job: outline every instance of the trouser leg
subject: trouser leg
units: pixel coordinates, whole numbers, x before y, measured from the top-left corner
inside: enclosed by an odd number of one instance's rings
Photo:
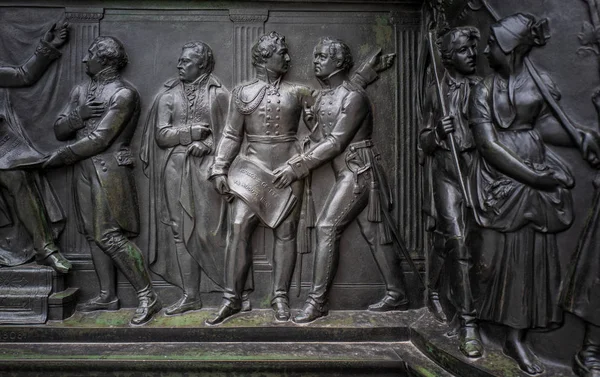
[[[467,223],[468,213],[459,183],[459,178],[454,167],[451,163],[450,154],[440,152],[435,155],[434,162],[435,175],[434,182],[434,197],[436,204],[437,219],[436,228],[436,237],[440,237],[444,244],[436,248],[436,252],[443,253],[447,262],[452,303],[455,307],[462,327],[474,325],[475,321],[475,312],[471,290],[470,271],[472,262],[469,251],[465,243],[465,238],[467,231]],[[467,152],[460,155],[463,162],[467,165],[470,156]],[[431,271],[438,273],[437,268]],[[437,280],[437,275],[431,277]]]
[[[33,244],[37,259],[40,260],[45,258],[54,252],[58,251],[57,247],[55,246],[47,215],[36,186],[30,174],[20,170],[0,171],[0,184],[5,187],[13,199],[15,211],[19,220],[24,226],[32,238]]]
[[[147,267],[141,252],[137,246],[133,242],[129,240],[120,232],[113,231],[103,235],[99,243],[100,247],[108,254],[114,263],[132,285],[138,294],[152,286]]]
[[[273,258],[273,293],[272,304],[280,300],[287,302],[289,289],[296,261],[296,238],[298,223],[296,214],[292,213],[278,228],[274,229],[275,244]]]
[[[472,327],[477,326],[476,321],[476,313],[473,302],[470,276],[471,264],[470,254],[462,237],[450,238],[446,243],[447,254],[450,259],[450,274],[451,294],[453,305],[455,306],[457,314],[460,320],[460,327]]]
[[[250,242],[252,234],[258,224],[258,218],[253,212],[242,200],[235,198],[230,208],[232,217],[231,218],[228,230],[225,261],[224,299],[236,308],[241,306],[241,297],[252,261]]]
[[[110,257],[110,256],[100,249],[96,243],[90,241],[90,250],[95,271],[99,282],[100,290],[99,298],[105,301],[111,301],[117,298],[116,287],[116,270]]]
[[[193,301],[199,298],[200,270],[198,264],[187,249],[182,231],[183,227],[183,208],[180,203],[182,174],[183,174],[186,154],[182,153],[172,153],[165,166],[164,175],[165,182],[164,189],[164,195],[170,220],[170,227],[172,232],[176,247],[175,251],[184,292],[184,300]]]
[[[318,306],[323,307],[327,301],[328,293],[336,273],[339,259],[339,243],[343,232],[352,220],[354,220],[367,205],[368,193],[366,185],[359,185],[360,191],[355,193],[353,175],[349,174],[341,174],[331,191],[318,218],[316,227],[317,245],[315,252],[315,262],[313,272],[313,281],[308,300]],[[365,177],[361,177],[361,184]]]
[[[104,191],[95,175],[90,173],[87,176],[91,193],[93,238],[100,249],[110,256],[114,264],[124,275],[130,282],[140,297],[141,293],[153,292],[149,273],[145,261],[141,252],[137,246],[124,235],[122,230],[115,219],[113,217]],[[90,216],[90,213],[82,213],[82,216]]]
[[[428,263],[428,269],[427,284],[428,294],[438,296],[439,294],[440,286],[441,272],[445,264],[444,241],[442,236],[436,233],[432,233],[433,240],[429,254]],[[438,244],[442,243],[442,245]]]
[[[200,269],[195,259],[191,256],[184,243],[176,243],[176,250],[182,281],[184,294],[190,299],[199,299],[200,275]]]
[[[404,276],[399,255],[399,251],[395,249],[396,245],[392,243],[380,244],[378,234],[378,223],[370,222],[367,217],[367,211],[364,209],[358,217],[358,223],[362,234],[369,245],[377,265],[386,285],[386,297],[391,305],[407,302],[406,291],[404,281]]]

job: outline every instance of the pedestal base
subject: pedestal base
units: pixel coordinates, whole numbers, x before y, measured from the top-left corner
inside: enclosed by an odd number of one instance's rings
[[[447,326],[437,323],[425,308],[403,312],[374,313],[366,311],[331,311],[329,315],[308,325],[297,325],[292,322],[275,322],[272,310],[258,310],[237,314],[220,326],[205,326],[205,320],[215,316],[216,309],[206,309],[174,316],[165,316],[163,311],[144,326],[134,327],[128,325],[134,309],[124,309],[112,312],[76,313],[65,321],[50,321],[45,325],[0,327],[0,371],[11,375],[44,376],[78,376],[92,374],[119,376],[141,375],[146,376],[350,376],[483,377],[528,376],[496,346],[486,343],[484,358],[468,359],[459,352],[457,339],[446,337]],[[568,366],[546,365],[546,372],[539,376],[574,377]]]
[[[37,324],[44,323],[48,320],[60,320],[70,317],[74,311],[75,300],[78,288],[65,289],[64,276],[55,272],[52,268],[31,263],[15,267],[0,267],[0,324]]]

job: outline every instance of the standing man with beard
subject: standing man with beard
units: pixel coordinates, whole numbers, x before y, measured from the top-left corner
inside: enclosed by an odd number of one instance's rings
[[[136,128],[140,110],[139,94],[133,86],[121,78],[120,71],[126,66],[128,59],[122,43],[113,37],[100,36],[94,40],[83,60],[90,82],[78,85],[72,92],[69,103],[56,122],[54,128],[57,140],[76,140],[54,152],[43,167],[56,167],[75,164],[74,194],[80,230],[90,242],[93,263],[99,280],[101,290],[100,295],[77,307],[80,311],[115,310],[120,306],[116,291],[116,266],[132,284],[138,296],[139,304],[130,324],[139,325],[149,321],[162,307],[153,288],[141,250],[128,238],[139,234],[139,210],[137,204],[136,189],[132,170],[134,159],[129,145]]]
[[[297,184],[313,170],[331,161],[335,176],[335,182],[318,217],[316,228],[317,234],[317,244],[312,286],[304,308],[293,320],[297,323],[308,323],[328,314],[328,294],[335,276],[339,259],[339,244],[343,232],[353,220],[357,220],[362,234],[369,245],[386,285],[386,296],[368,308],[372,311],[406,310],[408,306],[400,260],[391,240],[385,240],[384,231],[379,229],[383,214],[379,211],[389,211],[390,198],[380,192],[387,192],[381,169],[378,165],[372,139],[373,119],[371,104],[363,89],[349,80],[348,73],[354,63],[349,47],[341,40],[324,37],[314,49],[314,71],[322,86],[315,105],[315,113],[323,138],[306,152],[292,157],[282,163],[275,173],[275,185],[280,188]],[[382,223],[384,227],[392,224]]]
[[[213,51],[204,42],[189,42],[184,45],[177,66],[179,77],[166,83],[165,90],[158,95],[153,106],[144,132],[141,158],[150,181],[150,195],[151,201],[149,242],[150,268],[170,282],[183,290],[182,298],[165,310],[167,315],[179,314],[187,311],[201,309],[200,286],[201,268],[216,285],[221,286],[223,274],[222,250],[225,246],[225,224],[227,203],[213,188],[208,178],[209,169],[214,160],[214,151],[225,124],[229,102],[229,92],[212,72],[214,67]]]
[[[471,89],[482,80],[476,75],[477,45],[480,34],[475,27],[458,27],[448,31],[439,38],[438,43],[441,51],[442,61],[446,71],[441,83],[441,88],[448,114],[442,114],[442,107],[439,103],[436,88],[432,86],[428,94],[431,101],[426,127],[420,134],[419,146],[430,159],[432,183],[432,194],[434,207],[436,224],[433,235],[438,241],[433,243],[442,247],[432,249],[429,261],[427,306],[434,315],[443,322],[446,318],[439,301],[439,281],[443,266],[447,265],[452,294],[451,300],[455,308],[459,327],[460,349],[466,357],[480,357],[483,351],[483,347],[479,333],[471,289],[470,272],[472,264],[471,253],[465,242],[470,214],[461,188],[459,175],[449,145],[448,134],[453,133],[462,171],[468,172],[475,150],[475,144],[468,124],[468,107]]]

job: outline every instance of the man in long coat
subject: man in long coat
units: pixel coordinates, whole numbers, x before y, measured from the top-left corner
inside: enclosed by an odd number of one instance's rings
[[[223,286],[223,251],[225,247],[227,203],[214,189],[208,178],[209,169],[214,160],[214,151],[226,119],[230,93],[213,73],[214,61],[212,50],[204,42],[191,42],[184,45],[177,66],[179,77],[167,82],[163,91],[158,95],[150,112],[144,133],[141,158],[144,163],[144,170],[150,181],[150,223],[149,242],[150,268],[169,282],[181,288],[183,292],[182,298],[166,310],[166,314],[171,315],[201,308],[200,289],[201,269],[210,279],[214,286]]]
[[[139,212],[134,178],[132,172],[134,158],[130,148],[131,139],[135,131],[140,111],[139,94],[133,86],[121,78],[120,73],[128,61],[123,45],[116,38],[99,36],[91,45],[83,61],[91,80],[75,87],[71,94],[70,101],[54,125],[55,133],[59,140],[74,140],[51,155],[43,167],[54,167],[75,164],[74,181],[74,201],[76,205],[80,231],[90,240],[93,261],[100,284],[100,295],[77,307],[82,311],[118,309],[119,302],[116,292],[115,265],[133,286],[138,296],[139,305],[130,323],[138,326],[150,320],[162,307],[152,286],[148,271],[141,251],[129,238],[139,234]]]

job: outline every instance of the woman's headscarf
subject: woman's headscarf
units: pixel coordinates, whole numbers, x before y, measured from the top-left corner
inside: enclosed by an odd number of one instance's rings
[[[548,20],[545,18],[537,22],[534,17],[527,14],[518,13],[502,19],[490,27],[495,36],[499,46],[506,55],[511,52],[517,47],[521,45],[532,46],[544,46],[549,36]]]

